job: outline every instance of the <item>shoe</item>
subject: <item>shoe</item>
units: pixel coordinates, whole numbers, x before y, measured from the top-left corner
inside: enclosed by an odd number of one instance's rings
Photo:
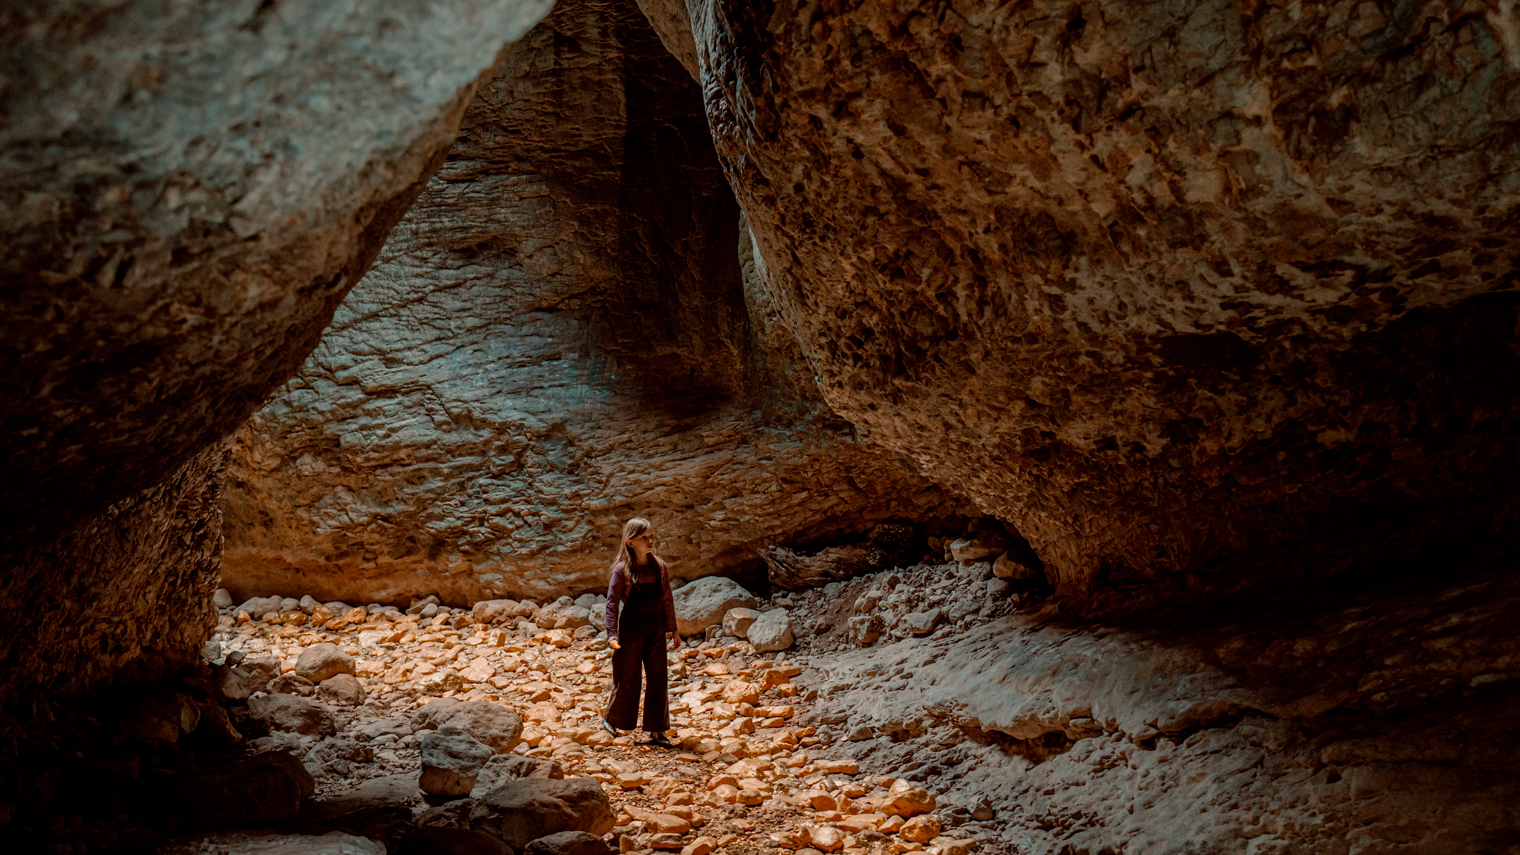
[[[604,718],[601,723],[604,730],[615,737],[622,735],[616,727],[612,725]]]
[[[664,731],[660,731],[652,733],[649,742],[649,743],[664,747],[673,747],[673,744]]]

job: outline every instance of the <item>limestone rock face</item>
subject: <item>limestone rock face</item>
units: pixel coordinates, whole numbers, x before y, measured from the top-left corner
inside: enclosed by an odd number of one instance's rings
[[[8,572],[6,639],[23,639],[27,665],[7,656],[4,682],[89,683],[151,646],[149,658],[182,657],[182,642],[202,633],[206,585],[213,587],[221,526],[214,503],[215,446],[299,366],[340,302],[446,151],[482,71],[548,8],[547,0],[352,3],[320,0],[309,3],[123,3],[86,14],[72,4],[33,4],[0,12],[6,38],[0,52],[0,330],[0,563]],[[9,618],[12,607],[45,615],[50,628],[34,636]],[[110,602],[116,614],[93,613]]]
[[[1520,249],[1515,123],[1520,117],[1520,48],[1513,16],[1476,1],[1376,6],[1346,0],[1289,9],[1206,3],[965,3],[933,13],[917,5],[811,6],[692,0],[688,8],[710,127],[755,239],[767,298],[796,335],[829,403],[870,441],[907,454],[1027,535],[1066,592],[1170,580],[1173,592],[1227,591],[1260,578],[1283,582],[1379,560],[1408,563],[1445,537],[1470,544],[1513,527],[1517,412],[1516,259]],[[645,0],[673,44],[681,40],[679,3]]]
[[[844,536],[888,517],[924,518],[951,510],[948,497],[889,456],[870,451],[819,401],[805,362],[784,351],[789,334],[756,288],[750,242],[712,149],[698,89],[630,2],[563,2],[546,21],[512,48],[469,110],[450,158],[391,237],[374,268],[340,308],[316,353],[238,438],[227,497],[226,584],[240,595],[297,589],[325,598],[376,602],[435,592],[454,603],[506,596],[541,600],[602,587],[623,519],[648,515],[675,575],[690,578],[758,563],[760,545]]]

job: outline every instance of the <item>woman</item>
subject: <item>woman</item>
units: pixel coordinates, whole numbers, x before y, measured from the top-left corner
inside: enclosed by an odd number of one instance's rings
[[[643,708],[643,727],[655,744],[669,746],[668,730],[667,665],[664,643],[665,632],[671,633],[671,649],[678,649],[682,642],[677,626],[667,564],[654,554],[654,539],[649,521],[635,517],[624,524],[620,549],[611,569],[606,609],[606,629],[612,650],[613,685],[611,698],[602,725],[611,734],[633,729],[638,718],[641,669],[647,682]]]

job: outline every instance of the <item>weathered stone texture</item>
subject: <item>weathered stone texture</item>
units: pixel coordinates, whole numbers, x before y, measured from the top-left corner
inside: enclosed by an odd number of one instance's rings
[[[209,600],[216,586],[223,542],[218,502],[227,454],[225,442],[200,453],[163,482],[124,499],[60,532],[50,530],[27,548],[0,553],[8,593],[0,601],[0,698],[38,690],[69,691],[106,683],[159,677],[193,661],[216,619]]]
[[[1480,2],[1250,6],[1219,2],[897,5],[808,5],[692,0],[689,15],[713,137],[757,242],[768,296],[796,335],[829,403],[874,443],[912,455],[937,482],[953,484],[1027,535],[1068,593],[1169,580],[1155,592],[1220,592],[1256,579],[1281,583],[1385,560],[1389,565],[1480,542],[1513,529],[1517,409],[1516,258],[1520,243],[1520,52],[1513,15]],[[672,44],[681,41],[679,3],[647,2]]]
[[[775,540],[806,541],[863,531],[882,518],[931,516],[954,510],[945,493],[854,441],[850,428],[821,406],[804,362],[785,351],[789,332],[744,281],[750,243],[711,146],[697,88],[629,2],[569,2],[510,50],[498,74],[481,88],[448,161],[389,240],[375,268],[348,297],[313,357],[239,437],[225,506],[228,516],[227,584],[240,592],[302,591],[326,598],[389,600],[435,591],[454,603],[501,596],[542,598],[602,586],[623,518],[643,513],[655,522],[662,552],[687,578],[758,563],[758,548]]]
[[[502,48],[547,10],[547,0],[263,3],[9,4],[0,19],[0,283],[0,560],[7,572],[6,615],[6,643],[30,664],[7,671],[7,681],[79,685],[104,676],[145,647],[174,659],[201,629],[199,616],[215,577],[219,524],[209,498],[213,451],[307,356],[337,306],[446,151],[481,72],[493,66]]]
[[[810,687],[828,701],[810,715],[842,733],[864,727],[882,737],[839,744],[874,775],[909,762],[945,772],[942,807],[988,805],[1016,851],[1040,855],[1077,852],[1305,852],[1454,853],[1504,851],[1520,824],[1519,720],[1513,681],[1520,677],[1505,616],[1520,603],[1520,577],[1506,569],[1453,587],[1301,602],[1289,613],[1196,617],[1141,626],[1076,626],[1037,615],[1013,615],[961,633],[832,656]]]
[[[131,2],[100,11],[54,3],[4,12],[4,124],[0,126],[0,236],[3,240],[0,364],[0,512],[8,520],[28,521],[95,509],[152,484],[240,424],[266,395],[291,375],[451,141],[479,73],[547,8],[544,2],[359,3],[330,1],[298,4],[202,3],[173,6]]]

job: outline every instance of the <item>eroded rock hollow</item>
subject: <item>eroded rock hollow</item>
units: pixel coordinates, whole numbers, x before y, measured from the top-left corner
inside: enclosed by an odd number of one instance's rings
[[[633,515],[650,516],[677,573],[688,578],[757,567],[765,545],[860,535],[885,518],[928,519],[966,509],[899,459],[865,447],[820,399],[792,338],[756,281],[749,235],[713,152],[698,88],[630,2],[561,2],[547,20],[514,46],[474,99],[447,162],[390,237],[375,267],[347,298],[311,360],[238,437],[227,495],[226,583],[240,593],[297,592],[350,601],[404,600],[432,593],[463,603],[500,596],[548,598],[602,587],[621,523]]]

